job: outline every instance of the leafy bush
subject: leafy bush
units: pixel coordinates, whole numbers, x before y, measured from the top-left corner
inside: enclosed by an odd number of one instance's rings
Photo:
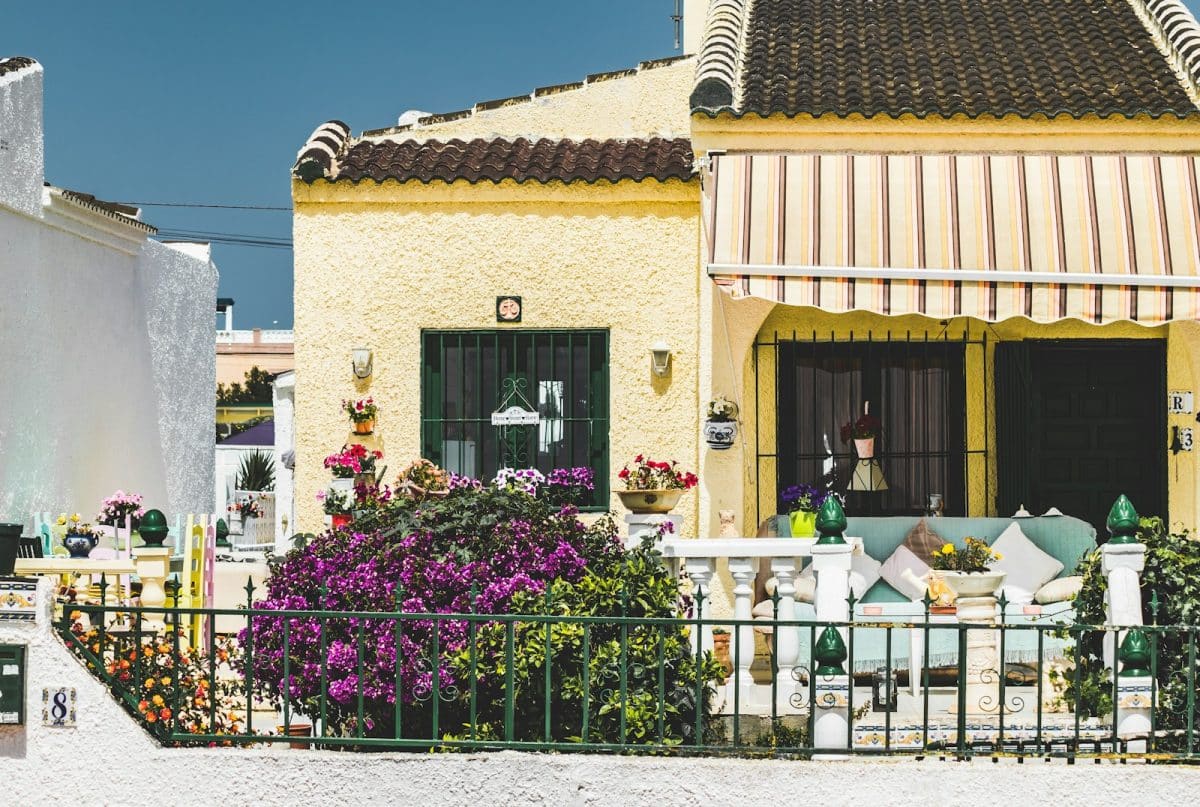
[[[1141,576],[1144,623],[1169,626],[1195,625],[1200,608],[1200,544],[1186,532],[1171,533],[1159,517],[1141,519],[1137,540],[1146,545],[1146,564]],[[1157,678],[1159,685],[1159,705],[1156,713],[1159,729],[1176,730],[1186,727],[1188,707],[1188,645],[1185,633],[1169,632],[1151,640],[1157,642]],[[1084,633],[1080,646],[1080,687],[1076,694],[1073,671],[1066,674],[1066,692],[1069,703],[1078,698],[1080,710],[1087,716],[1111,713],[1112,671],[1105,668],[1103,657],[1103,633]],[[1090,625],[1105,624],[1105,596],[1108,584],[1101,567],[1101,554],[1098,550],[1081,561],[1078,571],[1084,578],[1082,589],[1075,601],[1078,622]],[[1191,682],[1200,681],[1200,664],[1196,665]],[[1169,738],[1160,748],[1173,748],[1177,738]],[[1156,614],[1151,603],[1152,592],[1159,605]],[[1200,708],[1196,708],[1194,719],[1200,726]]]
[[[338,531],[323,534],[287,554],[270,579],[267,598],[256,608],[393,613],[398,597],[406,614],[518,613],[602,616],[673,616],[677,585],[649,548],[623,552],[610,519],[586,529],[572,507],[559,507],[515,484],[487,485],[458,481],[444,498],[399,498],[374,515],[370,532]],[[275,702],[289,696],[293,707],[314,717],[320,713],[324,691],[329,734],[395,737],[398,711],[404,736],[436,740],[468,733],[471,680],[470,629],[466,620],[439,620],[434,654],[434,621],[416,616],[404,620],[306,617],[286,619],[290,680],[283,677],[284,619],[263,614],[252,619],[254,680],[260,694]],[[633,742],[656,739],[659,651],[665,663],[664,734],[670,742],[686,742],[695,723],[695,664],[682,629],[629,628],[627,643],[626,737]],[[567,740],[581,734],[582,628],[575,624],[551,627],[551,703],[553,738]],[[515,729],[520,740],[541,737],[545,688],[545,627],[520,621],[514,630]],[[591,629],[590,740],[616,742],[619,719],[620,628],[604,622]],[[496,622],[478,623],[475,647],[478,736],[482,738],[503,737],[505,629]],[[700,672],[704,693],[721,669],[708,655]],[[439,730],[432,733],[432,700],[439,696]],[[363,726],[358,726],[359,692],[362,696]],[[238,639],[244,646],[251,637],[245,630]]]

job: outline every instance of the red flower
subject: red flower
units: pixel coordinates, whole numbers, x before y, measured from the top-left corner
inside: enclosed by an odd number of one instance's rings
[[[618,478],[624,480],[628,479],[630,475],[628,468],[624,468],[618,473]]]
[[[362,411],[364,407],[364,405],[362,401],[357,401],[355,405],[355,406],[358,411]]]
[[[639,463],[643,462],[644,458],[643,454],[638,454],[635,458],[634,462]]]

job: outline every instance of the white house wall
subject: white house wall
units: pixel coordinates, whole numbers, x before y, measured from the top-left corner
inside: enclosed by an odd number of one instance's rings
[[[39,206],[33,214],[23,208],[10,183],[23,184],[10,165],[0,172],[0,362],[0,520],[26,520],[32,511],[77,510],[90,519],[97,512],[101,499],[119,488],[143,493],[148,505],[169,512],[206,512],[213,502],[213,463],[215,360],[211,334],[218,273],[209,258],[149,241],[146,229],[65,198],[55,189],[43,188],[40,147],[24,166],[37,180]],[[2,136],[21,128],[22,120],[10,117],[40,106],[41,67],[8,74],[0,95],[0,123]],[[19,91],[38,95],[37,104],[14,97]]]

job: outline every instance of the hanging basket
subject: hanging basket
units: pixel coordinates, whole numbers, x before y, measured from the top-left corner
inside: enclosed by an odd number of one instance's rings
[[[706,420],[703,426],[703,435],[709,447],[715,450],[726,450],[733,447],[737,433],[737,421],[722,421]]]

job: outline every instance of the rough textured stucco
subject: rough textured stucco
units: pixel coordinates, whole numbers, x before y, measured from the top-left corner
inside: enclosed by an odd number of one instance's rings
[[[524,328],[610,328],[611,462],[614,472],[637,452],[646,451],[696,467],[698,437],[697,366],[699,189],[697,183],[626,182],[621,184],[475,187],[458,184],[332,186],[319,182],[312,186],[294,184],[296,263],[296,482],[298,527],[313,530],[323,522],[314,494],[329,481],[320,461],[350,437],[341,399],[371,393],[381,407],[377,433],[393,473],[420,451],[420,333],[423,328],[495,328],[495,297],[506,293],[524,296]],[[662,380],[651,377],[648,347],[663,338],[673,349],[671,377]],[[374,349],[374,376],[357,384],[350,371],[350,349],[364,345]],[[683,499],[687,530],[695,531],[695,495]]]
[[[694,59],[685,59],[671,64],[644,68],[632,75],[589,83],[579,88],[541,96],[493,109],[475,111],[471,116],[439,123],[420,125],[405,131],[375,135],[365,139],[459,139],[533,136],[557,139],[599,139],[661,136],[666,138],[687,136],[690,128],[687,100],[695,70]]]
[[[217,274],[212,262],[194,246],[177,248],[148,241],[146,232],[42,188],[40,156],[23,167],[36,178],[39,204],[34,214],[0,203],[0,322],[0,518],[24,522],[34,510],[77,510],[90,518],[103,498],[119,488],[144,493],[148,505],[170,512],[205,512],[211,506],[213,485],[212,414],[215,403],[213,324]],[[0,133],[18,123],[3,119]],[[40,81],[23,89],[40,93]]]
[[[41,206],[43,174],[43,115],[42,102],[43,68],[37,63],[0,77],[0,204],[7,205],[30,215],[38,215]]]
[[[1097,804],[1183,804],[1195,788],[1196,771],[1183,767],[1046,763],[924,761],[879,759],[837,762],[719,759],[676,759],[507,752],[486,754],[363,753],[270,748],[170,749],[157,746],[50,632],[48,608],[38,625],[0,622],[0,642],[27,643],[26,726],[0,728],[0,767],[6,804],[38,804],[49,797],[81,804],[182,804],[329,805],[418,804],[436,807],[489,805],[688,806],[699,804],[770,804],[782,793],[804,793],[806,804],[847,805],[847,782],[856,782],[853,804],[888,805],[962,804],[967,793],[984,793],[999,803],[1026,803],[1030,793],[1051,794],[1060,807],[1093,807]],[[76,687],[78,727],[53,729],[41,725],[42,687]],[[42,582],[43,603],[49,605],[49,581]],[[53,778],[66,764],[71,774],[65,779]]]

